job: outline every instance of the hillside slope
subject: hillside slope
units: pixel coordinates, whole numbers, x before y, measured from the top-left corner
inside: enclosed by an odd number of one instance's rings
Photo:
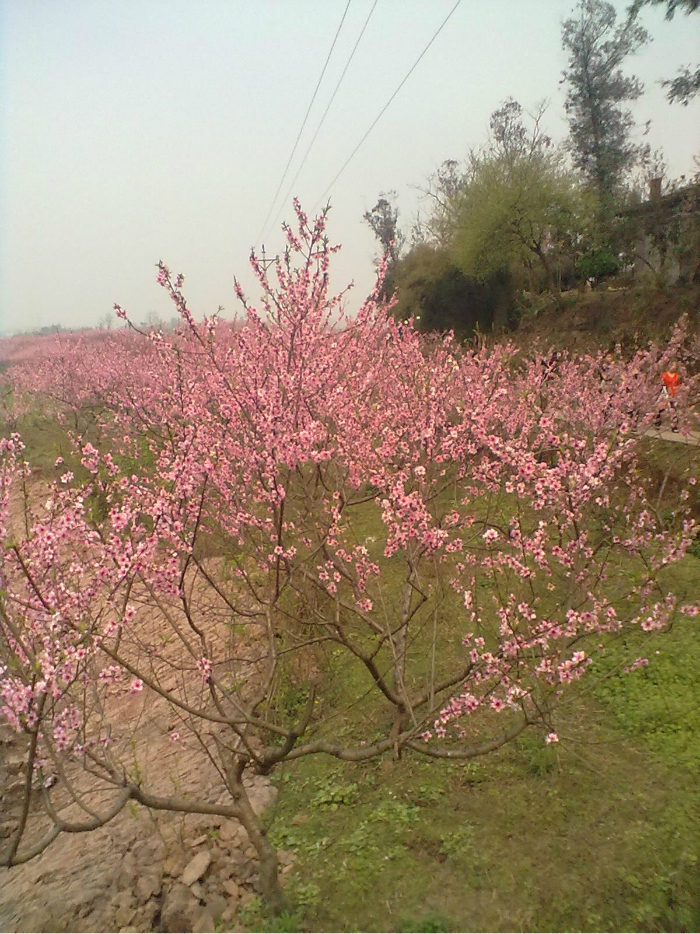
[[[561,306],[557,307],[554,302],[536,314],[530,311],[523,314],[513,340],[517,345],[544,349],[551,347],[577,352],[585,352],[599,349],[612,350],[619,342],[626,353],[650,340],[661,342],[667,340],[680,317],[687,313],[690,332],[696,335],[700,330],[700,284],[677,286],[661,290],[618,284],[612,284],[597,290],[582,292],[572,291],[564,293]]]

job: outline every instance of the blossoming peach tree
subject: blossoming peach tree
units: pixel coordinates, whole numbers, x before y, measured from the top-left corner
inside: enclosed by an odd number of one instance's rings
[[[275,851],[249,799],[246,777],[313,754],[355,762],[409,751],[438,760],[481,757],[535,725],[557,742],[556,706],[585,671],[607,634],[665,628],[677,612],[698,613],[663,588],[658,569],[683,557],[696,531],[686,492],[675,524],[663,524],[635,468],[639,438],[654,416],[656,349],[640,353],[631,364],[564,359],[550,366],[536,359],[516,362],[508,345],[470,353],[446,338],[425,339],[370,298],[352,319],[342,315],[343,295],[329,295],[325,214],[310,222],[297,205],[297,227],[286,229],[288,248],[277,264],[275,287],[253,256],[263,295],[259,311],[243,301],[244,315],[234,326],[213,317],[196,322],[183,296],[183,281],[160,263],[158,277],[181,315],[178,333],[113,334],[81,353],[79,343],[15,376],[17,385],[54,398],[58,413],[90,411],[93,434],[72,428],[74,457],[58,460],[53,478],[34,477],[18,433],[0,440],[0,631],[2,716],[27,742],[22,808],[2,861],[9,866],[30,860],[65,832],[87,832],[113,819],[130,800],[151,808],[240,819],[260,857],[260,892],[275,911],[286,907]],[[199,753],[208,778],[185,790],[138,764],[138,735],[148,747],[157,737]],[[688,411],[696,386],[688,377],[682,386]]]

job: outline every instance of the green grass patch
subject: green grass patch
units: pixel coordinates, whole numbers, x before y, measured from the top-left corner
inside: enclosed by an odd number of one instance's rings
[[[295,930],[384,931],[660,931],[693,930],[700,927],[700,812],[695,781],[700,760],[700,718],[697,687],[700,657],[697,620],[679,616],[668,633],[633,634],[608,641],[599,659],[557,714],[556,727],[563,742],[547,746],[541,731],[533,729],[499,752],[465,763],[436,762],[411,753],[361,764],[341,763],[324,756],[297,761],[278,776],[281,794],[270,818],[272,842],[298,856],[286,885],[296,907]],[[352,666],[336,674],[337,715],[323,730],[341,741],[352,734],[352,720],[340,712],[360,698],[364,674]],[[660,574],[660,586],[675,590],[681,601],[695,599],[700,581],[700,561],[690,556]],[[362,700],[364,717],[379,723],[384,712],[371,694]],[[651,663],[627,674],[623,670],[642,655]],[[636,584],[640,570],[630,564],[627,583]],[[624,600],[625,582],[619,577],[617,599]],[[261,913],[250,919],[252,926],[265,923]]]
[[[697,772],[700,767],[700,623],[698,619],[679,616],[668,631],[645,634],[641,632],[631,633],[607,644],[603,658],[595,663],[594,670],[613,670],[595,685],[595,694],[607,708],[621,732],[632,740],[643,742],[645,748],[668,768],[681,767]],[[683,600],[697,600],[700,577],[700,559],[688,555],[680,564],[668,570],[666,576],[675,578],[674,588]],[[646,659],[648,663],[630,671],[636,659]]]
[[[374,931],[498,931],[693,930],[700,921],[697,897],[699,816],[690,773],[671,770],[602,727],[591,726],[602,717],[596,702],[589,700],[561,725],[570,742],[548,748],[535,732],[488,758],[460,764],[435,763],[414,755],[357,766],[319,758],[303,760],[280,776],[281,793],[271,817],[270,837],[277,846],[294,851],[298,859],[287,884],[305,930]]]

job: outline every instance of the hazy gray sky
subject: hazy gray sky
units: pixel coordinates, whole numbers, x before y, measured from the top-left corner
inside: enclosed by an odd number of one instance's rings
[[[224,306],[228,315],[237,311],[231,285],[236,274],[253,300],[257,295],[248,267],[248,251],[258,239],[347,2],[341,0],[0,0],[2,113],[0,271],[0,332],[60,324],[67,326],[95,325],[119,302],[140,322],[152,311],[170,318],[171,306],[155,282],[155,263],[160,259],[186,275],[186,291],[196,315]],[[557,141],[566,135],[560,25],[574,8],[574,0],[464,0],[331,191],[330,237],[345,246],[335,265],[334,285],[355,279],[354,307],[372,286],[375,243],[361,216],[384,190],[394,189],[407,227],[419,203],[416,187],[446,158],[460,158],[486,138],[489,114],[511,95],[528,109],[548,97],[547,130]],[[286,203],[272,213],[290,219],[294,193],[309,213],[452,7],[455,0],[379,0],[315,144]],[[692,156],[700,150],[700,99],[687,108],[668,104],[658,81],[699,58],[700,14],[664,21],[662,8],[644,10],[643,21],[655,40],[626,66],[646,82],[647,93],[634,107],[638,121],[652,120],[649,143],[664,150],[673,176],[693,171]],[[374,2],[352,0],[281,196],[286,193]],[[283,244],[278,221],[265,239],[269,255]],[[622,15],[627,1],[615,0]]]

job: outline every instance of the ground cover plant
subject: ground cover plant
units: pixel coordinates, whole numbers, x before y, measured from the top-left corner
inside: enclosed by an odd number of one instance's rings
[[[660,763],[626,739],[608,710],[590,701],[560,716],[561,744],[545,746],[542,734],[527,733],[486,760],[446,764],[439,770],[420,760],[378,762],[373,768],[342,773],[323,760],[301,762],[282,779],[280,799],[271,816],[271,839],[298,856],[288,887],[300,908],[290,930],[505,931],[694,930],[697,925],[698,815],[694,774],[672,762]],[[356,796],[332,809],[312,805],[319,791],[349,782],[357,784]],[[265,922],[258,906],[251,907],[253,930]]]
[[[260,311],[246,303],[236,327],[212,318],[196,322],[183,295],[183,280],[160,263],[158,277],[183,320],[179,333],[116,333],[86,352],[79,341],[38,365],[8,371],[17,428],[32,414],[32,399],[50,400],[70,447],[35,473],[17,430],[1,440],[1,713],[27,740],[23,807],[2,862],[10,866],[33,858],[61,835],[101,827],[132,801],[148,807],[240,819],[260,857],[260,895],[275,912],[288,911],[289,899],[280,885],[275,842],[250,802],[244,778],[251,771],[267,775],[316,757],[351,765],[314,789],[315,807],[330,814],[355,800],[374,760],[425,760],[436,773],[444,760],[470,762],[532,732],[544,755],[559,742],[558,712],[587,670],[605,668],[608,640],[662,633],[700,612],[693,596],[677,589],[665,573],[695,545],[697,506],[695,448],[678,480],[678,509],[668,517],[639,467],[645,432],[656,417],[658,368],[680,355],[684,379],[677,401],[683,429],[694,424],[696,348],[679,332],[663,353],[654,346],[623,359],[517,357],[507,345],[470,352],[445,339],[425,339],[371,298],[350,321],[342,318],[342,296],[328,295],[329,246],[323,215],[311,223],[300,208],[273,286],[254,258],[264,297]],[[199,748],[216,784],[189,790],[153,783],[134,743],[140,730]],[[410,802],[392,801],[357,831],[357,859],[381,823],[411,827],[420,815]],[[448,856],[472,846],[466,825],[438,844]],[[647,666],[642,642],[629,673]]]

